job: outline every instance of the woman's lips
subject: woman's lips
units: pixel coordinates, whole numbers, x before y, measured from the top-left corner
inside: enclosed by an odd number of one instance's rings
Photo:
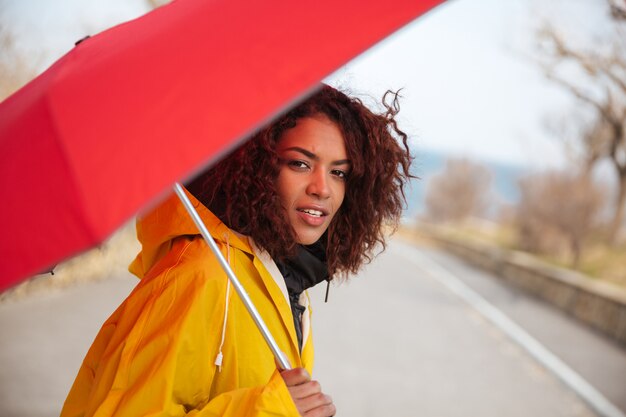
[[[297,209],[298,216],[307,224],[311,226],[316,226],[314,227],[320,226],[324,224],[326,220],[326,214],[320,210],[314,209]]]

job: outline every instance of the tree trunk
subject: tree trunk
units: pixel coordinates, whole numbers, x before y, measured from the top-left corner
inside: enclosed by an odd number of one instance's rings
[[[572,257],[572,261],[571,264],[572,269],[578,269],[580,263],[581,251],[581,244],[580,240],[576,237],[572,236],[571,238],[570,236],[570,248]]]
[[[617,200],[615,206],[615,211],[614,216],[611,222],[608,238],[610,244],[615,244],[620,232],[623,226],[624,218],[624,211],[626,203],[626,172],[621,172],[619,178],[619,186]]]

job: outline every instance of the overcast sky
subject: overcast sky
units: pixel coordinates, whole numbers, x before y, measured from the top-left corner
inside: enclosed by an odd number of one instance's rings
[[[413,23],[339,70],[329,78],[329,82],[356,93],[380,97],[385,90],[403,88],[402,120],[413,138],[417,149],[433,149],[461,156],[468,156],[521,165],[552,165],[562,160],[558,141],[549,134],[544,126],[547,117],[562,115],[577,104],[568,94],[544,79],[540,67],[533,58],[534,34],[539,23],[548,19],[579,45],[593,45],[600,29],[606,21],[607,9],[605,0],[452,0]],[[45,67],[73,46],[75,40],[147,12],[145,0],[0,0],[0,6],[12,30],[33,61]]]
[[[553,115],[567,114],[568,109],[579,104],[560,88],[547,81],[535,59],[535,31],[542,20],[548,19],[579,46],[593,43],[591,36],[597,33],[598,25],[606,24],[607,9],[603,0],[534,1],[528,0],[456,0],[445,4],[345,67],[335,75],[340,85],[344,79],[347,84],[381,92],[388,88],[404,88],[406,115],[421,146],[460,154],[525,165],[552,164],[561,161],[560,143],[546,131],[545,120]]]

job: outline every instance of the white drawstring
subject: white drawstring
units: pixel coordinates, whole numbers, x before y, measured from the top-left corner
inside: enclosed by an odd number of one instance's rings
[[[221,372],[221,367],[223,359],[222,347],[224,343],[226,327],[228,315],[229,300],[230,288],[231,284],[229,279],[227,277],[227,285],[225,303],[225,307],[223,325],[221,340],[218,353],[215,360],[214,364],[218,367],[218,371]],[[232,266],[231,264],[230,253],[229,234],[227,232],[224,237],[226,238],[227,252],[227,260],[228,264]]]

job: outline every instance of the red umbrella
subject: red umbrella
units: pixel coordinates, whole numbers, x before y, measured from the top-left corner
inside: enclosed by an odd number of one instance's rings
[[[249,2],[242,0],[177,0],[140,18],[115,27],[83,41],[33,81],[0,104],[0,189],[4,198],[0,220],[0,291],[49,265],[98,244],[125,221],[179,180],[227,151],[258,126],[311,90],[323,77],[383,37],[438,4],[442,0],[346,1],[321,0],[307,7],[298,2]]]

